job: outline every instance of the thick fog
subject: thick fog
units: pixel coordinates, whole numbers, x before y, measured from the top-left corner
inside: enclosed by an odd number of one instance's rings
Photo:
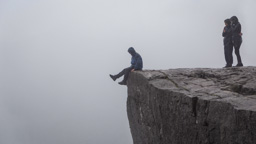
[[[196,67],[217,68],[225,66],[222,31],[224,26],[224,20],[234,15],[238,17],[242,26],[243,42],[240,51],[244,66],[256,66],[256,42],[255,38],[256,30],[255,26],[256,18],[255,0],[168,0],[40,0],[0,0],[0,144],[131,144],[132,142],[126,110],[127,87],[119,85],[111,80],[108,75],[117,73],[126,67],[130,66],[130,56],[127,50],[132,45],[143,58],[145,69],[196,68]],[[234,65],[237,63],[234,53]]]

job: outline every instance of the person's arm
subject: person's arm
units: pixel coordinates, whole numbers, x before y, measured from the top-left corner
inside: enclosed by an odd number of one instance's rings
[[[135,64],[135,58],[133,56],[131,59],[131,64],[130,68],[134,68]]]
[[[242,24],[238,23],[233,27],[233,32],[236,33],[240,34],[241,32],[241,25]]]
[[[134,70],[139,70],[141,66],[142,62],[142,59],[140,55],[137,55],[135,59],[135,63]]]
[[[223,37],[227,36],[226,35],[226,29],[225,28],[227,27],[224,27],[222,34]]]

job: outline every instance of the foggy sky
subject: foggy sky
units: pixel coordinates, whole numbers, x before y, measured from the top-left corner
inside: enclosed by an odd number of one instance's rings
[[[0,0],[0,140],[0,144],[131,144],[132,142],[126,111],[127,88],[119,85],[111,80],[108,75],[117,73],[124,68],[130,66],[130,56],[126,51],[132,45],[143,58],[145,69],[195,68],[197,67],[222,68],[225,64],[222,32],[224,25],[224,20],[234,15],[238,17],[242,26],[243,42],[240,50],[242,59],[245,66],[255,66],[256,59],[255,22],[255,0],[228,0],[224,1],[218,0],[213,1],[205,0],[71,0],[66,1],[56,0]],[[234,53],[234,64],[237,63]]]

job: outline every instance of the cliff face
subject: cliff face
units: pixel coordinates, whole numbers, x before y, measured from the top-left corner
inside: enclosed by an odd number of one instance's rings
[[[159,70],[157,71],[149,70],[138,72],[134,72],[129,76],[128,87],[127,112],[134,144],[256,144],[256,67],[244,67],[240,68],[214,69],[181,69]]]

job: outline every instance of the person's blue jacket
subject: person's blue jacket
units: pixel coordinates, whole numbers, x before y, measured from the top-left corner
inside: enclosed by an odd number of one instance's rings
[[[135,70],[142,70],[143,66],[142,56],[141,58],[140,54],[137,53],[133,47],[130,47],[128,50],[128,52],[132,55],[131,62],[131,67]]]
[[[237,17],[235,16],[234,16],[230,18],[232,22],[231,26],[232,28],[232,35],[233,33],[232,38],[232,40],[234,44],[237,44],[238,42],[239,46],[242,42],[241,31],[241,24],[239,22]]]
[[[232,32],[231,23],[229,19],[226,19],[225,22],[227,24],[224,28],[222,35],[224,38],[223,42],[224,40],[224,46],[228,46],[232,45],[232,35],[233,33]]]

